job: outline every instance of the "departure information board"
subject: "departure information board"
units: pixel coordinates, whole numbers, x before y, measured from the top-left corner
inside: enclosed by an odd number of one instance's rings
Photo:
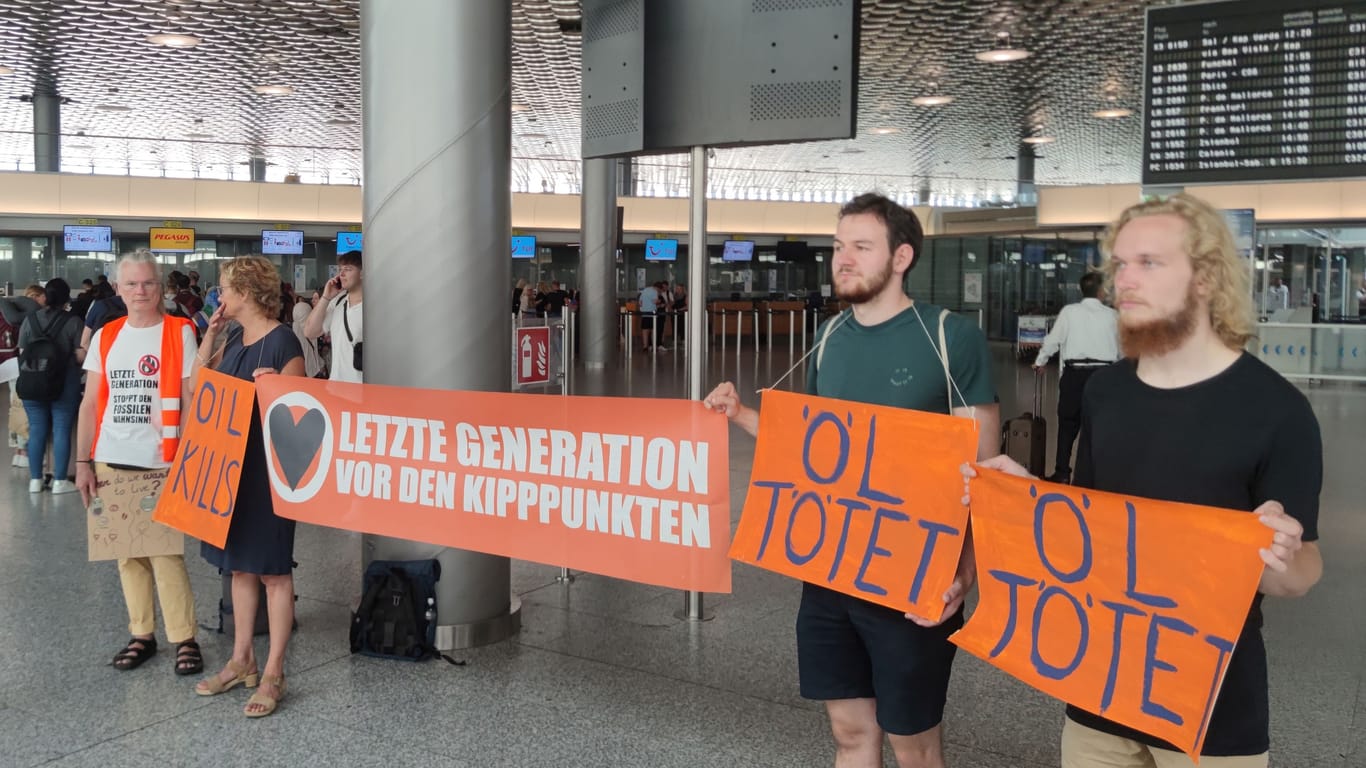
[[[1366,176],[1366,0],[1238,0],[1148,9],[1146,29],[1143,184],[1152,185]]]

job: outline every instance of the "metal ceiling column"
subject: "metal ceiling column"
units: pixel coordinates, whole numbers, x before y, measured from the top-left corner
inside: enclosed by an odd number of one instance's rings
[[[617,179],[618,161],[614,159],[585,159],[583,163],[583,182],[581,200],[581,252],[579,321],[582,362],[589,368],[604,368],[612,363],[616,351],[620,317],[616,301],[616,276],[615,272]]]
[[[38,172],[53,173],[60,172],[60,156],[61,124],[60,115],[61,97],[51,91],[34,92],[32,100],[33,112],[34,170]]]
[[[513,282],[508,246],[511,210],[511,16],[508,4],[483,0],[361,0],[361,18],[366,316],[365,382],[432,389],[509,392],[512,343],[507,300]],[[509,558],[386,537],[366,536],[363,559],[438,559],[442,569],[437,588],[437,648],[471,647],[501,641],[520,627],[520,602],[511,594]]]

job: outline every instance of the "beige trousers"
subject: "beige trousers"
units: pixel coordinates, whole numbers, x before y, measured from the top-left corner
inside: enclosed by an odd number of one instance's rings
[[[1065,717],[1062,739],[1062,768],[1189,768],[1195,765],[1184,753],[1151,747],[1141,743],[1109,734],[1079,724]],[[1259,755],[1229,757],[1201,756],[1198,768],[1268,768],[1269,753]]]

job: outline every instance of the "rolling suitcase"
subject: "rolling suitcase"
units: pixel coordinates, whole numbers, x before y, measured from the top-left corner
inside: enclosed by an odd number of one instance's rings
[[[1007,420],[1003,426],[1002,453],[1007,455],[1023,466],[1033,475],[1040,478],[1044,477],[1047,449],[1047,425],[1043,415],[1043,373],[1039,372],[1034,378],[1035,385],[1033,411]]]

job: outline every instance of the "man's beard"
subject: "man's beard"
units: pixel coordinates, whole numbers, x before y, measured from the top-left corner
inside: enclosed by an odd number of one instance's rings
[[[836,281],[835,297],[853,304],[861,304],[869,302],[881,293],[892,279],[892,259],[889,258],[881,271],[873,275],[871,279],[864,284],[842,289],[837,279]]]
[[[1200,305],[1192,282],[1181,309],[1170,315],[1140,324],[1127,324],[1121,319],[1119,324],[1120,342],[1123,355],[1127,358],[1137,358],[1160,356],[1172,352],[1193,335]]]

